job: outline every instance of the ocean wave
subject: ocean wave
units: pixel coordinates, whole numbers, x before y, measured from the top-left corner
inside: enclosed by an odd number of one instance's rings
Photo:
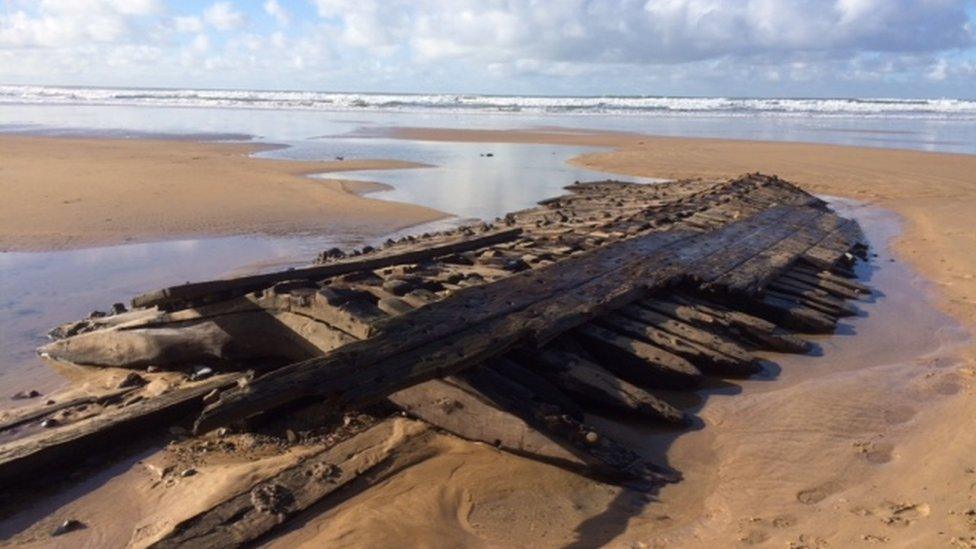
[[[401,94],[189,89],[138,89],[0,85],[0,104],[52,104],[284,109],[338,111],[417,111],[555,114],[593,114],[699,116],[838,116],[952,118],[976,119],[976,101],[957,99],[837,98],[747,98],[636,96],[509,96],[458,94]]]

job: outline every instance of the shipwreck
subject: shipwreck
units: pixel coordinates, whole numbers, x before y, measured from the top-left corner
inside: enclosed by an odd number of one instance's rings
[[[156,545],[226,546],[256,539],[356,479],[375,482],[410,464],[394,457],[405,448],[422,446],[433,431],[475,441],[605,481],[640,487],[679,480],[680,473],[660,466],[586,422],[587,414],[610,410],[681,428],[693,420],[669,395],[697,389],[710,378],[745,378],[763,371],[757,352],[805,353],[811,344],[802,334],[831,334],[840,319],[858,312],[851,303],[871,293],[854,275],[854,262],[866,259],[867,243],[856,221],[838,216],[824,201],[777,177],[752,174],[723,181],[689,180],[650,185],[610,181],[572,184],[567,193],[488,223],[390,241],[376,249],[326,251],[310,267],[174,286],[137,296],[130,305],[57,327],[40,353],[49,358],[95,368],[130,368],[135,376],[103,393],[14,410],[0,417],[0,485],[15,485],[47,465],[70,463],[70,457],[180,425],[198,435],[244,431],[286,423],[290,417],[322,418],[310,429],[287,432],[289,440],[327,432],[317,450],[289,468],[180,523],[155,541]],[[161,394],[146,392],[148,380],[177,372],[183,381]],[[406,421],[410,425],[392,446],[375,444]],[[336,420],[351,411],[363,411],[368,419],[354,422]],[[75,421],[70,411],[80,405],[90,411]]]

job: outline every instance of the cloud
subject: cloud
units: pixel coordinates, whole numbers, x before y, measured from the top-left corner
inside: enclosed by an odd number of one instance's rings
[[[976,87],[976,49],[973,45],[974,0],[505,0],[288,0],[181,2],[155,0],[0,0],[0,80],[188,86],[196,85],[434,91],[487,91],[495,93],[600,93],[881,94],[934,93],[971,95]]]
[[[230,31],[240,28],[245,24],[246,20],[243,14],[235,9],[231,2],[227,1],[220,1],[214,3],[204,11],[203,18],[206,22],[218,30],[223,31]]]
[[[277,0],[267,0],[263,5],[264,11],[275,19],[278,25],[287,26],[290,22],[290,13],[281,6]]]
[[[184,33],[194,33],[201,32],[204,27],[203,23],[199,17],[193,16],[178,16],[173,18],[174,26],[177,32]]]

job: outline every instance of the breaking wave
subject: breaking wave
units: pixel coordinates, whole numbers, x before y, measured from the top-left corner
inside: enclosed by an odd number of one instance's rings
[[[400,94],[233,90],[108,88],[0,85],[0,104],[59,104],[278,109],[338,111],[482,112],[489,113],[657,115],[681,116],[832,116],[955,118],[976,119],[976,101],[956,99],[821,98],[752,98],[629,96],[509,96],[462,94]]]

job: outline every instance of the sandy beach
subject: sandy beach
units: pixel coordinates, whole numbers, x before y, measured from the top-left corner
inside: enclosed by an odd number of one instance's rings
[[[442,218],[445,214],[424,207],[371,199],[358,194],[383,189],[382,185],[340,180],[309,180],[309,174],[364,170],[423,168],[422,164],[385,160],[302,162],[269,160],[249,156],[267,147],[253,144],[220,144],[175,140],[82,139],[46,137],[4,136],[0,138],[0,251],[33,251],[66,249],[183,238],[246,234],[282,235],[328,231],[377,236],[420,223]]]
[[[273,546],[398,546],[405,540],[428,546],[709,547],[739,544],[775,547],[923,546],[973,547],[976,530],[976,438],[966,424],[975,414],[976,355],[954,323],[976,331],[976,240],[971,219],[976,209],[976,156],[804,144],[668,138],[573,130],[477,131],[401,128],[392,131],[393,137],[415,140],[566,144],[608,148],[573,159],[574,164],[616,175],[662,178],[718,178],[759,171],[780,176],[817,193],[853,199],[872,207],[862,213],[880,238],[897,229],[898,220],[882,210],[894,211],[904,222],[890,252],[878,249],[876,284],[889,294],[874,307],[856,337],[845,334],[818,339],[825,356],[784,358],[777,379],[737,382],[735,391],[710,393],[696,412],[705,423],[702,430],[676,434],[630,425],[619,426],[618,436],[682,471],[686,480],[666,487],[651,499],[484,446],[444,437],[431,447],[432,457],[353,497],[331,501],[327,513],[309,515],[266,544]],[[1,214],[4,249],[53,249],[192,235],[303,232],[357,228],[375,234],[442,216],[438,211],[358,197],[353,183],[321,183],[302,177],[308,173],[417,166],[380,160],[315,163],[262,160],[246,156],[254,146],[142,141],[84,140],[1,137],[4,177]],[[202,480],[183,483],[161,496],[147,467],[156,457],[127,461],[99,480],[99,487],[46,507],[47,517],[33,529],[25,518],[12,528],[22,542],[41,539],[46,528],[67,516],[106,526],[78,532],[65,545],[84,539],[91,545],[144,544],[161,524],[171,523],[183,512],[211,504],[223,490],[281,466],[277,457],[257,456],[248,463],[203,469]],[[126,500],[125,521],[117,521],[117,501]]]

